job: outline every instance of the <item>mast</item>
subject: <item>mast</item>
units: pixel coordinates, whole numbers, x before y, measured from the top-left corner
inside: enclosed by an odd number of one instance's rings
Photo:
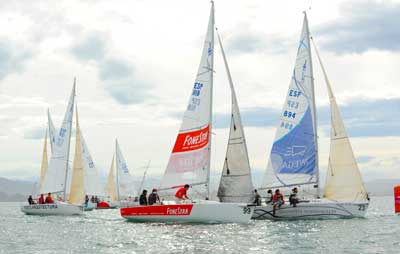
[[[116,179],[117,187],[116,185],[117,193],[117,198],[118,196],[117,200],[120,201],[120,196],[119,179],[119,164],[118,147],[118,142],[116,138],[116,146],[115,150],[116,156]]]
[[[210,199],[210,186],[211,156],[211,152],[212,132],[212,120],[213,112],[212,108],[213,102],[213,82],[214,62],[214,27],[215,23],[214,12],[215,14],[214,5],[214,1],[211,1],[212,7],[211,14],[212,24],[211,45],[211,70],[208,71],[212,72],[210,74],[211,77],[210,82],[210,94],[211,92],[210,99],[210,108],[209,139],[209,148],[208,146],[209,154],[208,169],[206,183],[207,186],[206,199]]]
[[[314,139],[316,151],[315,150],[316,156],[316,167],[317,187],[317,196],[319,199],[320,195],[320,186],[319,165],[319,156],[317,126],[317,116],[316,111],[315,94],[314,77],[313,72],[312,57],[311,52],[310,35],[308,23],[308,20],[306,11],[304,11],[304,17],[306,24],[308,46],[309,44],[308,50],[310,58],[310,70],[311,78],[310,76],[311,82],[313,101],[313,116],[314,122],[313,120],[314,135]]]
[[[65,202],[66,198],[67,182],[68,175],[69,159],[70,149],[70,145],[71,131],[69,131],[68,138],[69,142],[68,143],[67,155],[66,160],[65,179],[64,184],[64,190],[63,199]],[[76,77],[74,77],[73,90],[73,103],[74,105],[74,101],[76,94]],[[72,120],[70,124],[71,126],[72,124]],[[73,109],[73,104],[72,106],[72,111]]]
[[[149,160],[144,172],[141,183],[138,190],[138,195],[140,195],[141,191],[142,191],[145,179],[147,174],[147,170],[148,170],[150,166],[151,160]]]

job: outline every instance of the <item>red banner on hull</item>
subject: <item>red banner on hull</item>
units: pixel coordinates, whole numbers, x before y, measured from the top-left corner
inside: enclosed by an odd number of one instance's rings
[[[209,125],[206,126],[206,127],[200,130],[199,130],[183,133],[178,134],[175,145],[172,152],[174,153],[179,152],[183,152],[195,150],[199,149],[207,145],[208,144],[209,136]]]
[[[164,205],[142,206],[131,207],[125,208],[121,208],[120,211],[122,217],[127,216],[161,216],[159,215],[166,216],[189,216],[191,213],[193,206],[193,204],[179,204],[175,205]]]

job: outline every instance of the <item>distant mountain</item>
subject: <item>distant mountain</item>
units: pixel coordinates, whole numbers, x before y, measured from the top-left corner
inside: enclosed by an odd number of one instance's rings
[[[379,180],[375,180],[367,182],[366,182],[365,186],[368,192],[371,193],[371,196],[382,196],[393,195],[393,187],[397,185],[400,185],[400,179],[377,179]]]
[[[25,181],[15,180],[11,180],[4,178],[0,177],[0,202],[13,201],[22,201],[26,200],[27,195],[31,194],[34,188],[35,184],[36,183]]]

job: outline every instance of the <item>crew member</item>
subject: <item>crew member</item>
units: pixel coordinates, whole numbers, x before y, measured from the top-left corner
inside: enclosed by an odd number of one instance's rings
[[[157,193],[157,189],[153,189],[151,194],[149,195],[148,200],[148,204],[150,205],[157,204],[155,203],[160,202],[160,199]]]
[[[32,205],[36,203],[33,201],[32,195],[29,195],[28,200],[29,205]]]
[[[276,189],[272,199],[273,210],[273,214],[275,217],[275,215],[277,205],[279,209],[283,203],[284,205],[284,198],[279,189]]]
[[[147,190],[143,190],[142,194],[140,195],[139,202],[140,205],[146,206],[148,205],[147,196]]]
[[[182,187],[176,192],[175,197],[179,200],[187,200],[190,198],[187,195],[187,190],[188,190],[190,186],[187,184],[185,184],[184,187]]]
[[[51,193],[49,192],[45,200],[46,205],[47,204],[51,204],[55,202],[53,200],[51,194]]]
[[[297,206],[297,203],[299,203],[299,198],[297,196],[298,191],[297,187],[296,187],[292,189],[292,193],[290,194],[289,199],[290,205],[294,205],[292,206],[295,207]]]
[[[254,192],[254,201],[253,203],[258,206],[261,206],[261,197],[258,193],[257,189],[255,189]]]
[[[265,202],[267,206],[269,204],[272,203],[273,194],[271,189],[270,188],[267,192],[267,197],[266,195]]]
[[[45,204],[45,200],[43,194],[41,194],[38,200],[38,203],[41,204]]]

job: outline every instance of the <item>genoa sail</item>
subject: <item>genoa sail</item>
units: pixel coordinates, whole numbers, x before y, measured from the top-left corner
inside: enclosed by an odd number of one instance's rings
[[[200,63],[187,108],[184,114],[182,123],[166,169],[160,185],[161,190],[177,188],[186,184],[199,187],[196,192],[203,197],[209,197],[209,190],[208,186],[210,170],[211,142],[210,134],[211,130],[212,102],[212,94],[214,42],[214,6],[212,5],[208,26]]]
[[[284,105],[281,114],[275,137],[269,158],[267,168],[262,187],[267,188],[289,187],[299,185],[318,184],[318,156],[317,137],[315,100],[311,56],[308,24],[307,17],[305,14],[300,40],[298,47],[295,65]]]
[[[225,54],[219,34],[218,39],[223,57],[231,90],[232,102],[232,109],[230,130],[228,144],[222,174],[218,191],[218,196],[221,202],[238,202],[247,203],[251,201],[253,196],[252,192],[253,190],[253,185],[251,177],[251,171],[245,137],[238,104],[234,87]]]
[[[75,154],[73,163],[73,167],[71,187],[69,198],[69,202],[73,204],[83,204],[85,200],[85,195],[84,174],[83,161],[82,156],[82,152],[81,137],[79,123],[78,112],[76,108],[76,135],[75,150]]]
[[[65,199],[67,171],[68,171],[69,155],[71,134],[72,128],[72,123],[74,107],[75,89],[75,81],[73,87],[68,104],[61,127],[54,137],[55,142],[54,145],[49,164],[44,180],[41,191],[41,193],[54,192],[64,192],[64,199]]]
[[[126,161],[119,146],[118,141],[116,141],[116,161],[117,183],[117,194],[119,199],[137,196],[137,192],[136,194],[137,189],[134,187],[133,178],[130,174],[127,165]]]
[[[349,202],[356,201],[363,201],[367,200],[367,193],[363,183],[362,177],[355,158],[341,115],[326,72],[317,49],[314,44],[315,49],[324,77],[328,92],[330,102],[331,116],[331,138],[329,160],[325,186],[324,197],[332,200]]]
[[[105,190],[106,196],[112,201],[117,201],[118,199],[116,189],[114,174],[115,168],[115,162],[114,164],[115,159],[115,155],[113,155],[112,161],[109,172],[107,183]]]
[[[39,189],[41,190],[44,179],[48,166],[48,162],[47,145],[47,130],[46,130],[44,142],[42,158],[41,166],[40,177]]]

